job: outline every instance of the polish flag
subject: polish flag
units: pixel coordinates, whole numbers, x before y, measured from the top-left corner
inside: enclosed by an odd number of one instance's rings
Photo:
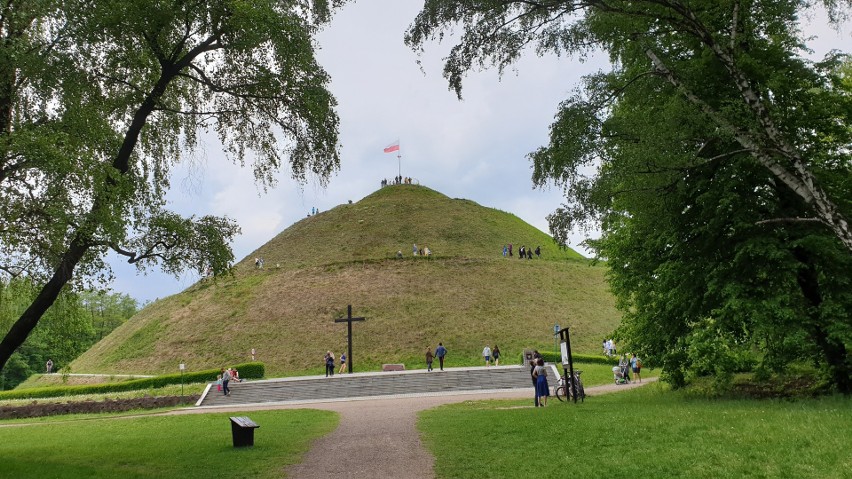
[[[395,151],[399,151],[400,149],[399,140],[397,140],[397,141],[390,145],[384,148],[383,152],[386,153],[391,153]]]

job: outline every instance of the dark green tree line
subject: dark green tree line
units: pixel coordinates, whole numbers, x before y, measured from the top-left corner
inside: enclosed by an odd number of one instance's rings
[[[564,188],[567,202],[549,217],[554,238],[564,243],[571,231],[600,225],[603,237],[588,244],[608,263],[610,282],[625,317],[619,334],[654,364],[663,365],[669,380],[680,386],[692,374],[713,373],[724,379],[741,366],[743,356],[758,350],[762,371],[781,371],[790,361],[809,360],[821,365],[832,384],[845,393],[851,393],[852,298],[849,293],[852,240],[848,220],[852,207],[850,146],[852,107],[847,56],[833,51],[821,63],[804,59],[805,42],[797,19],[820,4],[836,19],[849,11],[850,2],[705,0],[590,1],[428,0],[405,38],[416,49],[458,26],[462,33],[447,59],[444,74],[459,95],[464,75],[474,68],[495,66],[502,71],[532,46],[540,53],[567,54],[581,57],[599,49],[609,54],[612,70],[586,76],[581,86],[560,105],[547,145],[532,153],[534,183],[539,187],[552,183]]]
[[[64,368],[77,357],[136,313],[137,302],[127,295],[88,291],[76,294],[66,287],[21,347],[13,354],[2,373],[2,388],[11,389],[34,373],[44,372],[46,361],[50,358],[54,364],[54,371]],[[0,328],[7,329],[30,304],[38,291],[37,285],[25,278],[19,278],[8,281],[0,281]]]

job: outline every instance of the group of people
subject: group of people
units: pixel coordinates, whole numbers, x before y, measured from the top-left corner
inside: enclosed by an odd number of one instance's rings
[[[499,347],[495,344],[493,351],[487,344],[484,348],[482,353],[485,363],[486,367],[491,365],[491,361],[493,360],[495,366],[499,365],[500,352]]]
[[[604,339],[602,345],[603,350],[603,354],[608,357],[612,357],[612,356],[617,354],[616,347],[615,343],[613,339]]]
[[[534,401],[535,407],[545,407],[550,394],[545,365],[542,355],[536,350],[534,350],[529,364],[532,383],[534,388]]]
[[[226,396],[230,396],[230,386],[229,388],[230,381],[241,382],[238,371],[234,368],[222,368],[220,373],[217,378],[217,389],[221,392]]]
[[[533,253],[537,257],[541,257],[541,247],[537,246],[534,251],[523,244],[518,251],[519,259],[533,259]],[[513,257],[513,246],[512,242],[507,244],[504,244],[502,254],[505,257]]]
[[[323,361],[325,368],[325,377],[332,377],[335,372],[335,356],[333,352],[329,350],[324,356]],[[346,354],[342,353],[340,357],[340,367],[338,373],[341,374],[347,371],[347,361]]]
[[[412,248],[413,256],[431,256],[432,252],[428,246],[424,246],[418,249],[417,243],[414,243]],[[398,254],[401,258],[401,250]]]
[[[428,372],[434,370],[432,366],[434,358],[438,358],[440,370],[443,371],[444,365],[444,359],[447,353],[447,350],[440,341],[434,353],[432,352],[431,348],[427,347],[425,357]]]
[[[384,179],[381,182],[381,188],[390,185],[388,184],[393,184],[397,185],[402,184],[412,184],[414,180],[410,177],[395,176],[391,182],[388,181],[390,180]]]
[[[632,371],[634,379],[641,383],[641,376],[642,360],[633,352],[630,357],[626,354],[622,354],[619,360],[619,367],[623,373],[622,373],[627,382],[631,382],[630,371]]]

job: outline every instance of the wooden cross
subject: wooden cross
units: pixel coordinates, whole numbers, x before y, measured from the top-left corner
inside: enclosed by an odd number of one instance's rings
[[[347,359],[348,363],[348,371],[350,374],[354,372],[354,367],[352,357],[352,321],[363,321],[366,319],[363,317],[352,317],[352,309],[351,305],[348,305],[347,314],[346,318],[337,319],[333,320],[337,323],[346,322],[348,325],[348,355]]]

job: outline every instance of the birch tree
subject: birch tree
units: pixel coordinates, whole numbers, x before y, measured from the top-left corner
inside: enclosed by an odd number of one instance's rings
[[[23,342],[64,288],[110,277],[104,257],[111,250],[143,270],[154,266],[174,275],[187,270],[225,274],[234,258],[228,243],[239,230],[233,220],[202,214],[186,218],[165,209],[163,195],[169,186],[169,170],[197,147],[199,132],[216,132],[231,160],[241,165],[250,162],[257,179],[264,187],[273,184],[275,172],[287,165],[293,177],[303,182],[310,174],[324,182],[339,165],[337,104],[327,88],[329,77],[314,59],[314,35],[341,1],[335,0],[215,0],[38,0],[5,3],[0,8],[0,268],[8,276],[27,276],[41,285],[35,299],[0,341],[0,368]]]

